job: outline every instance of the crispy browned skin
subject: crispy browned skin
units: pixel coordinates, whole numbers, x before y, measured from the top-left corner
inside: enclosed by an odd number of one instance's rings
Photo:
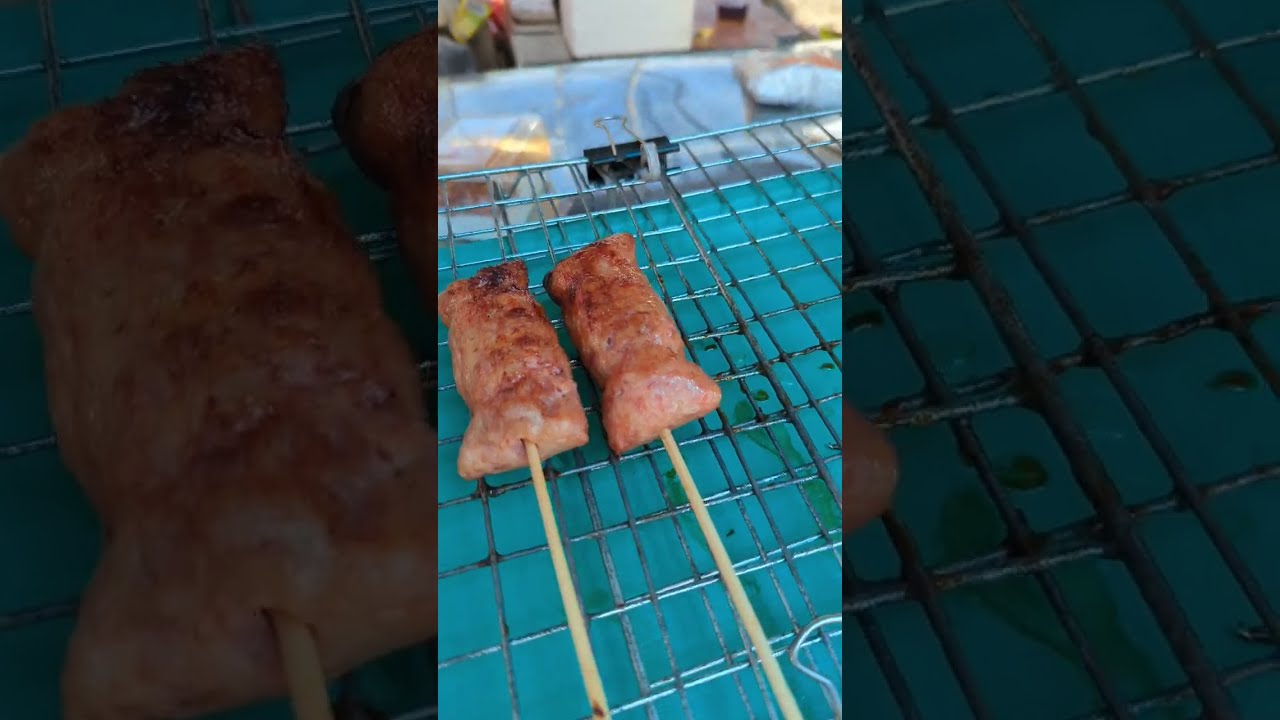
[[[898,466],[894,450],[879,430],[865,420],[851,407],[846,404],[843,415],[843,435],[844,475],[842,492],[843,496],[843,527],[846,532],[852,532],[885,512],[890,506],[898,481]]]
[[[437,35],[434,27],[397,44],[378,57],[363,78],[345,88],[333,107],[333,120],[338,133],[361,169],[390,193],[401,248],[426,295],[428,287],[432,298],[439,291],[435,269],[436,203],[427,201],[436,197],[437,135]]]
[[[570,255],[548,275],[545,284],[552,299],[562,308],[565,322],[581,360],[601,392],[603,422],[610,447],[618,454],[658,438],[662,430],[675,428],[709,414],[717,408],[722,395],[718,385],[699,367],[686,358],[684,343],[672,317],[637,265],[634,238],[625,232],[600,240]]]
[[[439,297],[439,314],[450,331],[449,343],[457,387],[472,414],[458,458],[458,472],[465,479],[474,479],[527,466],[526,440],[536,444],[543,459],[583,445],[588,441],[587,422],[567,357],[544,311],[529,292],[527,268],[522,261],[515,260],[481,270],[473,277],[452,283]]]
[[[81,607],[63,675],[64,709],[72,720],[131,720],[199,715],[285,692],[281,667],[264,610],[285,611],[315,627],[321,660],[329,675],[434,634],[436,619],[435,441],[426,427],[417,372],[410,351],[380,307],[379,288],[365,258],[342,225],[335,200],[291,157],[283,138],[285,110],[280,70],[268,51],[253,48],[141,72],[111,100],[61,111],[40,122],[0,163],[0,212],[35,263],[34,310],[43,340],[51,414],[63,457],[95,505],[106,529],[106,546]]]

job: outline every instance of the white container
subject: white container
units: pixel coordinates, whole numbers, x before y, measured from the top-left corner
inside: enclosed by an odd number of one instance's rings
[[[694,31],[694,0],[561,0],[560,9],[566,43],[575,58],[626,56],[689,51],[692,47]]]
[[[513,21],[518,24],[532,24],[549,23],[554,24],[557,20],[556,8],[554,0],[508,0],[508,7]]]

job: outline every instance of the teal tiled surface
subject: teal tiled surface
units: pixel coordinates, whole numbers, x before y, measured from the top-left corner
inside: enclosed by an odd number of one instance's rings
[[[681,195],[689,225],[682,221],[668,192],[651,183],[629,210],[607,191],[570,184],[562,201],[521,221],[504,222],[504,242],[478,234],[441,240],[438,265],[440,287],[508,257],[525,260],[533,292],[559,329],[561,315],[540,284],[557,259],[615,231],[637,234],[639,264],[672,311],[695,361],[717,380],[724,394],[720,410],[703,421],[673,430],[688,464],[773,647],[781,650],[810,619],[840,610],[839,513],[840,361],[841,174],[837,166],[785,173],[768,157],[750,162],[746,171],[760,183],[737,180],[711,190],[704,185]],[[744,662],[745,640],[669,460],[657,444],[611,459],[596,412],[589,411],[590,445],[551,459],[551,490],[608,697],[617,717],[768,717],[772,709],[762,676]],[[485,717],[574,718],[589,714],[526,469],[487,479],[485,492],[451,474],[469,414],[454,386],[446,329],[439,327],[441,453],[440,535],[458,539],[441,556],[441,613],[457,619],[440,630],[440,716],[462,717],[480,697]],[[821,688],[783,660],[781,664],[806,718],[831,717]],[[839,635],[829,647],[819,643],[801,657],[829,678],[839,678]],[[835,144],[830,136],[821,144],[772,146],[782,162]],[[599,406],[595,392],[582,370],[574,370],[586,407]],[[684,154],[681,172],[697,179],[700,171]],[[726,141],[739,147],[745,132],[730,132]],[[702,260],[690,229],[711,259]],[[562,345],[576,357],[562,328]],[[492,546],[480,533],[492,527]],[[501,682],[509,666],[513,683]],[[590,198],[590,214],[578,201]]]

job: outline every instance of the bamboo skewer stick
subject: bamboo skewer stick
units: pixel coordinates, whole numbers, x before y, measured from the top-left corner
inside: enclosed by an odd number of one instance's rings
[[[325,675],[320,662],[314,636],[310,628],[295,618],[284,613],[272,612],[270,616],[277,640],[294,709],[295,719],[300,720],[333,720]]]
[[[710,516],[671,431],[667,429],[662,431],[661,439],[675,470],[727,590],[732,604],[737,611],[752,642],[785,720],[803,720],[795,698],[784,676],[767,637],[738,577],[718,532]]]
[[[590,643],[582,612],[572,582],[565,553],[555,519],[539,452],[535,443],[524,441],[534,488],[570,632],[575,649],[593,719],[606,720],[612,716]]]

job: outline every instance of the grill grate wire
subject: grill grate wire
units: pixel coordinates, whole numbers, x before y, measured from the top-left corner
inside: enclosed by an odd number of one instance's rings
[[[817,115],[682,139],[684,163],[653,182],[613,179],[601,186],[590,185],[583,162],[552,163],[518,169],[517,187],[551,187],[548,175],[559,171],[572,187],[527,198],[505,198],[496,184],[496,201],[442,207],[440,286],[491,264],[517,257],[544,270],[585,244],[622,230],[636,234],[642,268],[652,273],[689,346],[732,355],[725,338],[742,337],[749,357],[713,374],[722,387],[737,385],[745,398],[753,397],[746,381],[756,377],[780,403],[777,411],[766,412],[752,400],[752,419],[735,421],[723,411],[679,440],[683,451],[705,446],[712,460],[693,472],[701,484],[710,475],[727,480],[726,490],[705,493],[709,508],[732,507],[753,541],[749,556],[735,560],[740,577],[764,574],[787,616],[785,632],[770,634],[776,656],[785,654],[789,642],[815,617],[836,611],[835,596],[815,597],[800,579],[804,559],[826,555],[831,578],[838,572],[839,527],[823,526],[820,510],[806,497],[806,507],[820,532],[788,543],[772,498],[801,484],[818,482],[834,496],[838,489],[838,420],[818,411],[820,439],[802,421],[801,412],[839,403],[840,392],[815,393],[797,360],[820,354],[838,368],[840,343],[832,323],[814,317],[809,308],[839,303],[839,215],[839,139],[825,131]],[[627,658],[636,685],[630,693],[609,692],[617,714],[637,711],[647,717],[699,716],[692,690],[712,682],[730,683],[744,713],[775,713],[771,705],[758,705],[767,683],[752,656],[743,630],[716,609],[719,576],[693,549],[696,533],[674,522],[684,569],[674,583],[655,580],[657,566],[671,563],[638,553],[643,590],[628,598],[608,539],[622,533],[643,549],[642,527],[689,516],[688,504],[664,491],[665,509],[640,513],[629,499],[625,480],[630,467],[651,478],[662,478],[661,447],[651,445],[620,458],[592,446],[571,452],[553,471],[552,498],[559,518],[566,514],[562,483],[578,476],[591,530],[565,533],[567,544],[592,543],[604,561],[610,608],[587,615],[592,623],[619,617]],[[529,487],[528,472],[513,482],[480,481],[475,490],[441,501],[440,514],[476,503],[483,509],[487,544],[485,558],[441,570],[441,584],[467,573],[488,571],[501,594],[500,565],[547,550],[544,540],[510,554],[497,550],[494,534],[494,499]],[[512,714],[523,717],[564,717],[521,703],[515,647],[568,629],[562,620],[514,638],[503,623],[496,643],[453,655],[442,640],[441,675],[491,654],[501,654]],[[666,617],[662,605],[691,592],[719,647],[699,662],[682,662],[673,639],[681,630]],[[653,607],[666,668],[658,675],[644,662],[634,612]],[[613,478],[626,517],[610,525],[601,512],[592,473]],[[755,434],[756,443],[766,438],[784,467],[753,477],[745,438]],[[786,277],[808,269],[819,271],[831,291],[805,304]],[[787,300],[786,307],[764,310],[745,287],[772,277]],[[815,341],[794,349],[770,325],[775,319],[805,324]],[[839,631],[823,629],[801,648],[801,657],[820,652],[837,659]],[[493,223],[485,229],[455,231],[459,211],[490,213]],[[791,239],[801,259],[780,267],[770,249]],[[708,227],[723,222],[738,228],[741,241],[716,243]],[[482,172],[440,178],[447,199],[453,186],[485,176]],[[783,219],[778,232],[766,235],[757,230],[761,213]],[[750,273],[730,256],[751,251],[762,267]],[[456,386],[446,377],[440,385],[442,418]],[[801,460],[792,460],[783,426],[795,429]],[[461,437],[441,437],[442,466]],[[782,159],[802,155],[810,169],[794,172]],[[790,602],[781,576],[790,576],[800,603]],[[799,208],[817,210],[811,223],[793,221]],[[544,299],[541,278],[531,269],[531,292]],[[499,594],[496,611],[504,619],[511,600]],[[589,416],[595,416],[598,400],[593,388],[586,401]],[[512,221],[510,211],[531,206],[527,220]],[[716,171],[728,169],[742,180],[727,185]],[[770,183],[785,185],[793,194],[780,201]],[[441,329],[440,364],[448,363],[447,338]],[[756,500],[763,522],[754,520],[745,501]],[[555,328],[564,328],[557,311],[548,306]],[[807,679],[812,697],[822,698],[820,688]],[[701,188],[690,192],[676,186],[695,183]],[[580,587],[580,569],[571,561],[571,569]],[[794,385],[802,397],[793,399],[787,385]],[[812,242],[807,236],[830,230]]]

